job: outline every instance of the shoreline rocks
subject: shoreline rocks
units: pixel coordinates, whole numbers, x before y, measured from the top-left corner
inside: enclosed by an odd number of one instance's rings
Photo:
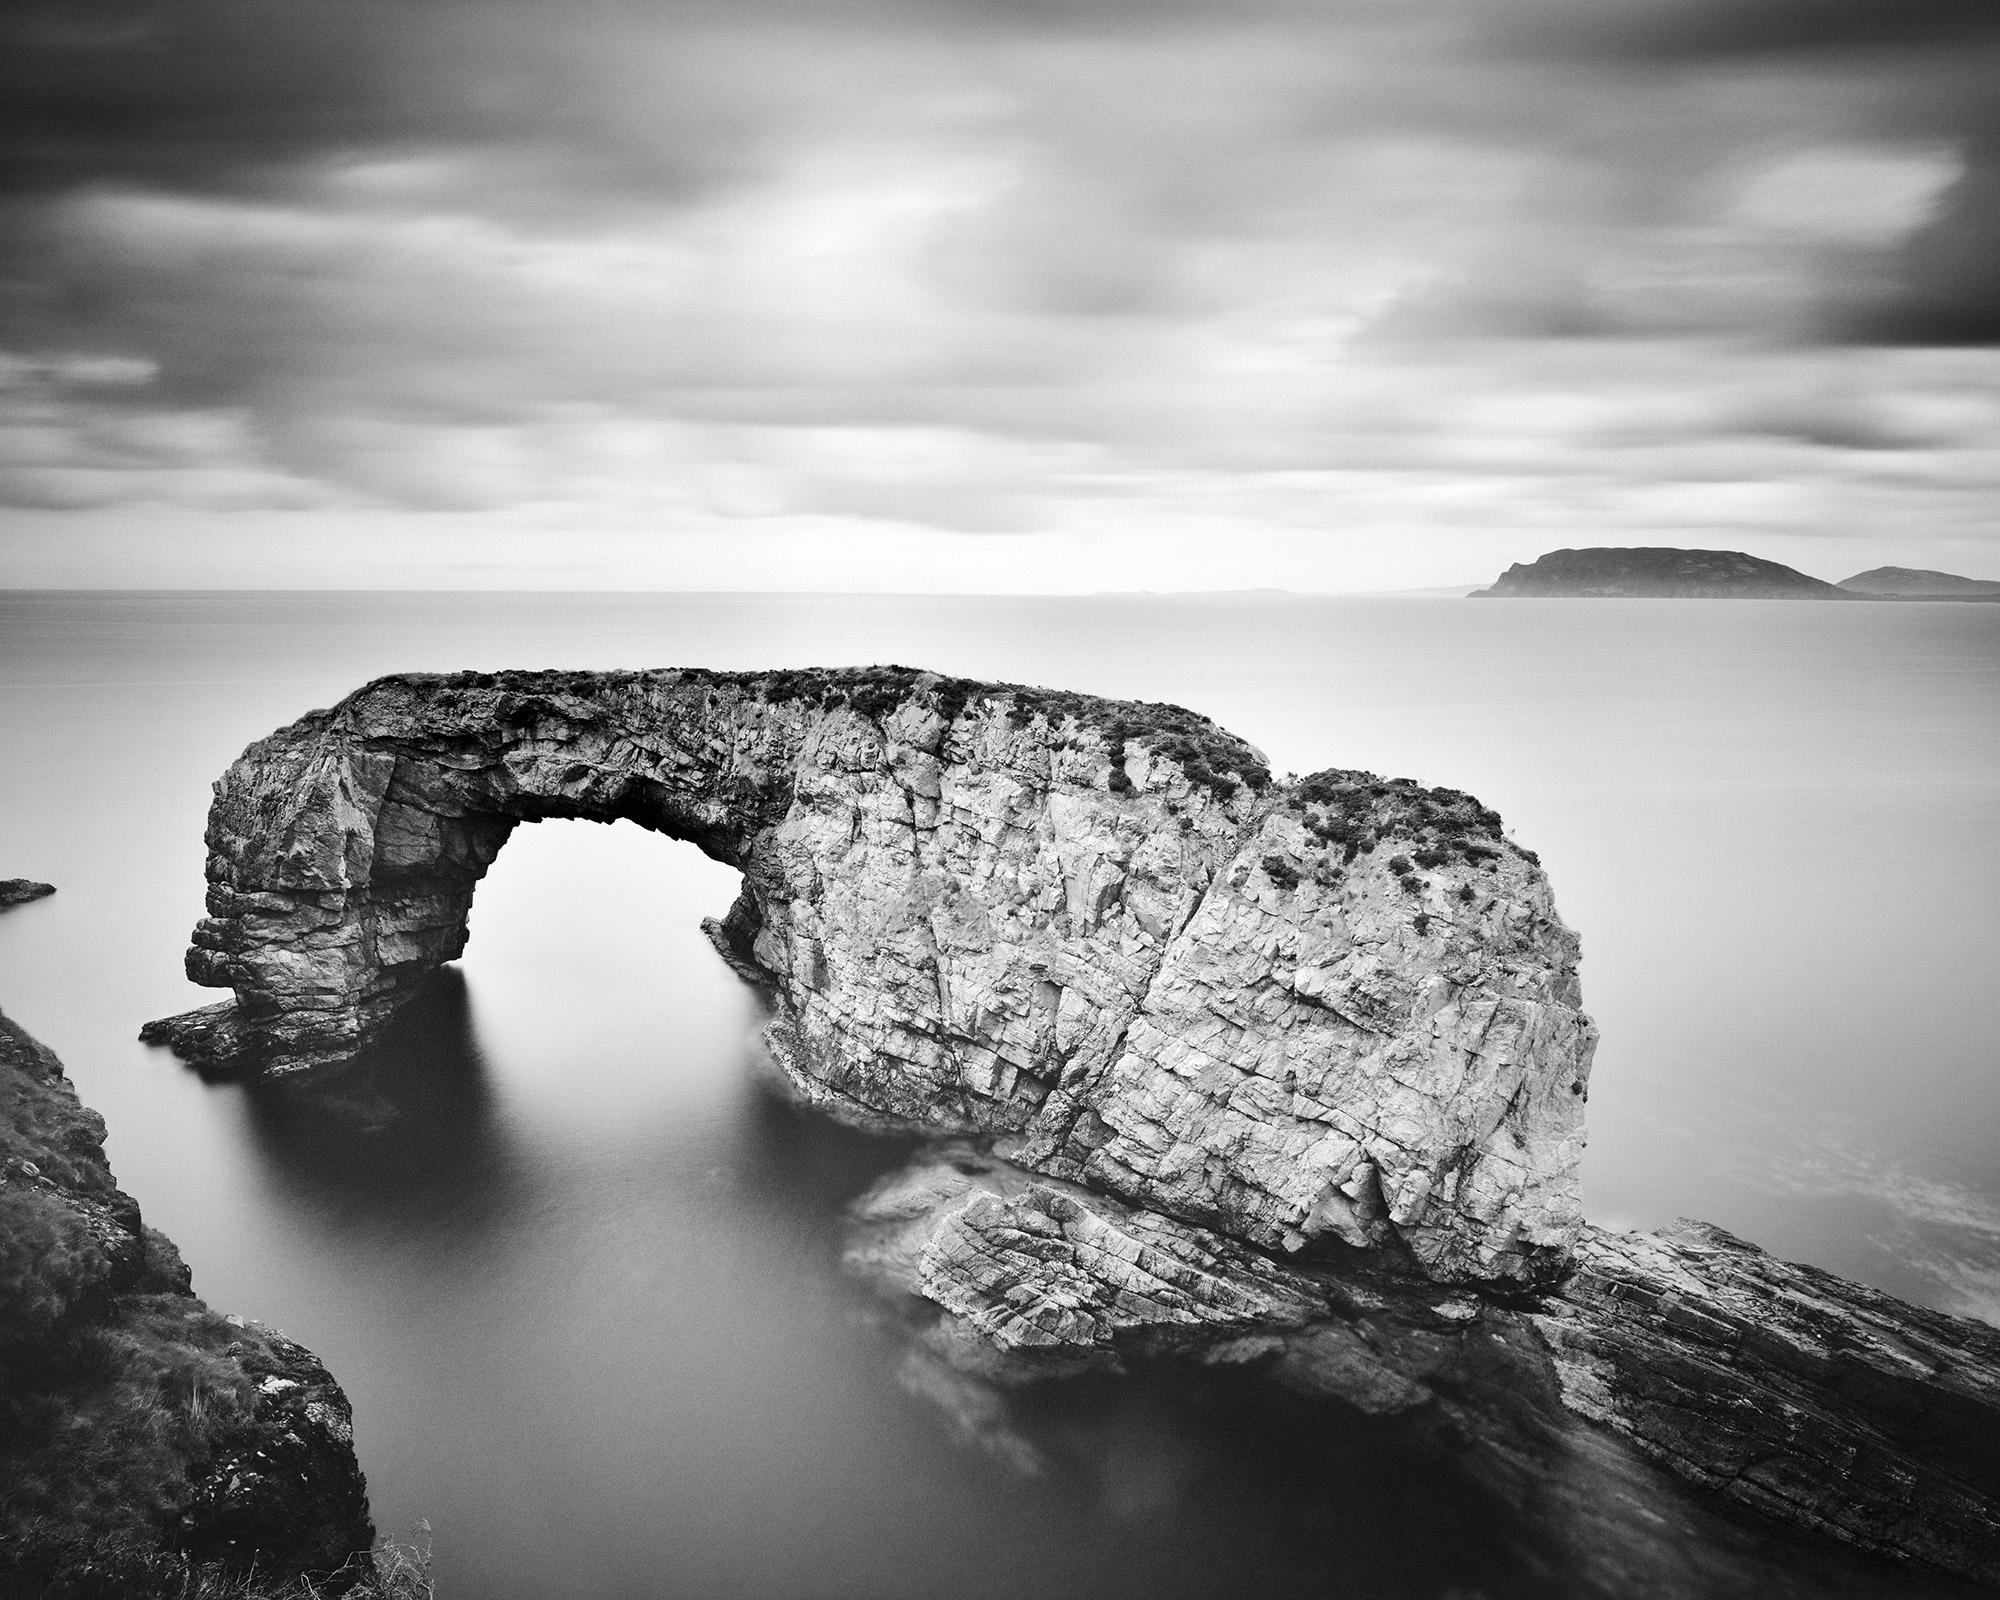
[[[56,891],[54,885],[23,878],[0,879],[0,909],[8,908],[53,895]]]

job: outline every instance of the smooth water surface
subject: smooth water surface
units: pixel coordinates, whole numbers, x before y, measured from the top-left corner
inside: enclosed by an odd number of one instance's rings
[[[1685,1213],[1916,1300],[2000,1321],[2000,918],[2000,606],[1656,602],[1472,602],[1213,597],[1070,600],[528,595],[65,596],[0,594],[0,873],[53,880],[58,896],[0,916],[0,1005],[56,1050],[107,1122],[118,1177],[182,1247],[211,1303],[274,1323],[318,1350],[350,1391],[378,1520],[390,1532],[430,1519],[445,1594],[460,1597],[1356,1594],[1534,1593],[1530,1570],[1477,1497],[1442,1496],[1421,1462],[1381,1432],[1293,1437],[1272,1401],[1139,1379],[1076,1392],[1041,1476],[959,1442],[837,1261],[839,1209],[903,1150],[825,1123],[770,1094],[755,1059],[756,1006],[698,932],[735,894],[733,872],[631,825],[521,828],[480,890],[469,951],[369,1073],[315,1088],[211,1086],[133,1039],[138,1023],[216,998],[180,978],[181,950],[200,908],[207,785],[250,740],[390,669],[903,663],[1194,706],[1260,745],[1278,770],[1352,765],[1474,791],[1543,857],[1565,917],[1584,934],[1584,997],[1605,1030],[1592,1091],[1586,1204],[1597,1222],[1648,1226]]]

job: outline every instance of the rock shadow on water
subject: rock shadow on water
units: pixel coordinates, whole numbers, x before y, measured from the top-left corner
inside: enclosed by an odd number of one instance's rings
[[[851,1124],[828,1115],[795,1093],[759,1047],[746,1052],[743,1090],[723,1159],[738,1184],[739,1200],[798,1235],[810,1235],[823,1242],[830,1261],[846,1228],[846,1207],[873,1184],[905,1165],[926,1142],[921,1134]]]
[[[509,1126],[480,1043],[467,983],[456,969],[445,969],[369,1048],[343,1066],[302,1074],[253,1080],[245,1086],[252,1146],[272,1185],[287,1199],[338,1231],[391,1236],[493,1233],[532,1204],[537,1185],[536,1167]]]

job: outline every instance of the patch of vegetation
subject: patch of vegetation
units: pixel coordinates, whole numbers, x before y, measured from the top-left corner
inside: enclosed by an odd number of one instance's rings
[[[1262,792],[1271,782],[1269,771],[1248,745],[1196,713],[1172,704],[1108,700],[1073,692],[937,676],[906,667],[893,665],[858,669],[790,670],[759,674],[700,674],[706,681],[729,681],[754,689],[772,704],[808,703],[820,709],[846,709],[878,721],[919,695],[948,724],[955,723],[974,702],[1004,700],[1008,724],[1022,730],[1040,719],[1050,730],[1095,734],[1104,745],[1110,771],[1108,788],[1122,794],[1133,787],[1124,769],[1129,746],[1138,742],[1155,758],[1173,761],[1191,782],[1225,800],[1244,788]]]
[[[1244,788],[1260,793],[1272,783],[1269,770],[1248,745],[1199,714],[1171,703],[1115,701],[1069,692],[1005,685],[994,687],[1012,696],[1007,715],[1011,726],[1024,729],[1039,715],[1052,729],[1069,725],[1096,733],[1103,742],[1113,773],[1122,773],[1131,743],[1140,743],[1154,759],[1173,761],[1190,783],[1225,801]]]
[[[785,669],[756,673],[690,668],[655,674],[602,674],[564,671],[395,675],[374,681],[347,700],[381,689],[492,689],[527,697],[602,691],[612,680],[631,679],[714,685],[752,693],[773,705],[800,704],[823,710],[845,709],[879,722],[918,695],[950,726],[976,701],[1004,701],[1008,722],[1021,729],[1041,717],[1051,730],[1095,733],[1104,745],[1113,775],[1113,792],[1129,792],[1115,780],[1122,773],[1129,744],[1140,743],[1155,757],[1173,761],[1193,784],[1225,800],[1244,789],[1259,793],[1271,785],[1270,772],[1251,747],[1195,712],[1167,703],[1110,700],[1073,692],[936,675],[898,664],[857,668]],[[517,707],[512,714],[532,720],[533,707]]]
[[[198,1560],[180,1552],[164,1550],[127,1537],[67,1540],[42,1536],[42,1530],[29,1529],[24,1537],[0,1539],[0,1595],[34,1595],[40,1600],[436,1600],[428,1525],[422,1525],[411,1541],[384,1541],[372,1552],[360,1552],[343,1568],[318,1580],[234,1569],[223,1562]]]
[[[1294,865],[1282,856],[1272,854],[1262,857],[1261,867],[1268,878],[1279,888],[1288,892],[1295,889],[1300,880],[1300,874]]]
[[[1310,836],[1323,847],[1339,850],[1345,864],[1393,839],[1408,844],[1389,864],[1401,877],[1413,863],[1429,871],[1446,866],[1455,856],[1474,866],[1497,859],[1502,849],[1501,818],[1469,795],[1453,789],[1424,789],[1409,778],[1384,779],[1363,771],[1328,769],[1300,779],[1290,793]]]
[[[77,1318],[38,1344],[10,1349],[0,1418],[0,1528],[35,1526],[60,1543],[116,1536],[142,1542],[172,1521],[187,1503],[192,1475],[247,1434],[256,1402],[255,1383],[242,1358],[249,1334],[182,1294],[121,1296],[116,1320],[104,1323]]]
[[[20,1364],[23,1353],[54,1335],[67,1322],[101,1304],[109,1294],[114,1262],[100,1230],[90,1227],[91,1215],[30,1174],[36,1163],[17,1164],[12,1179],[0,1188],[0,1364],[0,1373],[9,1373]]]

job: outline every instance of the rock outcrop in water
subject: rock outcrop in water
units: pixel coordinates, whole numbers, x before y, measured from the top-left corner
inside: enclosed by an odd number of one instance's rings
[[[213,1312],[192,1293],[190,1274],[169,1239],[141,1222],[138,1204],[117,1187],[103,1153],[104,1122],[83,1106],[53,1055],[0,1014],[0,1595],[177,1593],[190,1570],[177,1559],[263,1573],[325,1575],[366,1557],[373,1537],[346,1396],[311,1352],[270,1330]]]
[[[1689,598],[1851,600],[1860,596],[1784,565],[1741,552],[1654,547],[1601,547],[1553,551],[1530,563],[1512,565],[1491,587],[1474,592],[1474,598]]]
[[[1871,1553],[2000,1584],[2000,1329],[1924,1310],[1810,1268],[1781,1262],[1716,1228],[1690,1221],[1644,1236],[1585,1227],[1569,1275],[1530,1294],[1449,1290],[1385,1264],[1276,1262],[1202,1229],[1172,1222],[957,1146],[931,1151],[853,1207],[846,1252],[850,1268],[908,1306],[920,1391],[940,1399],[1004,1456],[1024,1449],[1005,1432],[1008,1391],[1085,1368],[1167,1356],[1207,1365],[1260,1366],[1289,1389],[1444,1431],[1447,1453],[1474,1450],[1481,1476],[1523,1499],[1585,1452],[1589,1474],[1630,1480],[1638,1470],[1578,1435],[1578,1418],[1605,1426],[1643,1460],[1728,1500]],[[1575,1505],[1555,1508],[1557,1521],[1592,1514]],[[1630,1518],[1607,1542],[1631,1539]]]
[[[197,931],[188,971],[236,999],[146,1031],[218,1066],[282,1072],[353,1054],[464,941],[473,888],[516,824],[548,817],[627,818],[697,845],[744,872],[744,893],[714,933],[720,948],[773,999],[772,1050],[800,1094],[846,1117],[961,1136],[867,1196],[853,1216],[848,1258],[912,1318],[922,1391],[989,1428],[1024,1381],[1157,1355],[1268,1371],[1292,1390],[1379,1417],[1437,1418],[1447,1445],[1526,1497],[1565,1483],[1566,1513],[1586,1518],[1604,1485],[1633,1506],[1662,1494],[1657,1467],[1798,1527],[1950,1573],[2000,1582],[2000,1335],[1771,1258],[1702,1224],[1635,1237],[1585,1227],[1575,1192],[1593,1027],[1578,1009],[1577,950],[1535,861],[1469,796],[1338,770],[1275,783],[1255,751],[1190,712],[884,669],[852,672],[523,673],[387,678],[251,747],[218,785],[209,829],[210,916]],[[1681,1509],[1682,1526],[1720,1539],[1712,1514]]]
[[[50,896],[55,893],[54,885],[22,878],[0,879],[0,910]]]
[[[1276,783],[1252,748],[1187,711],[882,669],[840,672],[515,673],[388,677],[252,746],[218,784],[209,827],[209,911],[187,960],[191,978],[235,990],[235,1001],[147,1030],[207,1061],[284,1071],[353,1054],[439,965],[461,953],[475,885],[517,823],[551,817],[624,818],[693,843],[744,872],[744,891],[717,936],[774,996],[773,1052],[802,1093],[839,1113],[1003,1139],[1013,1161],[1274,1252],[1340,1247],[1405,1253],[1437,1280],[1534,1282],[1562,1269],[1580,1222],[1576,1176],[1593,1027],[1578,1009],[1577,951],[1534,858],[1501,838],[1498,818],[1466,795],[1337,771]]]

